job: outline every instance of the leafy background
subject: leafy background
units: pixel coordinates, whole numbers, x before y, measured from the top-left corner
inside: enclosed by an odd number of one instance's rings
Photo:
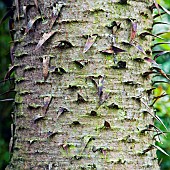
[[[154,21],[152,34],[162,37],[162,39],[158,38],[153,39],[153,47],[152,49],[153,53],[153,57],[160,53],[164,54],[157,57],[156,61],[164,72],[169,76],[170,72],[170,12],[168,13],[161,9],[161,6],[165,8],[170,11],[170,4],[169,0],[152,0],[159,4],[156,9],[154,7],[153,13]],[[11,40],[9,32],[8,23],[8,19],[0,25],[0,85],[0,100],[14,98],[15,93],[13,90],[14,85],[12,81],[3,82],[4,77],[7,72],[11,62],[10,59],[10,42]],[[4,170],[9,160],[9,156],[8,147],[10,139],[11,133],[11,129],[10,131],[12,121],[11,117],[11,113],[13,110],[13,103],[5,101],[0,101],[0,169]],[[155,96],[159,96],[165,93],[165,94],[169,94],[158,99],[154,105],[156,113],[161,119],[164,123],[170,132],[170,87],[169,80],[159,75],[155,75],[153,78],[153,86],[155,87],[154,94]],[[155,121],[155,125],[164,132],[166,131],[165,135],[160,135],[156,144],[159,146],[170,155],[170,134],[163,126],[159,121]],[[170,158],[158,150],[157,152],[159,165],[161,170],[170,170]],[[12,0],[0,0],[0,18],[2,18],[6,12],[8,7],[12,6]]]
[[[158,35],[164,39],[156,38],[153,42],[153,46],[152,50],[153,54],[153,58],[156,55],[162,53],[166,53],[164,54],[159,56],[156,60],[156,61],[162,69],[168,76],[169,77],[170,72],[170,1],[168,0],[159,0],[155,1],[161,6],[158,9],[154,9],[153,11],[154,23],[153,27],[153,31],[152,31],[154,35]],[[156,88],[154,91],[154,96],[159,96],[163,94],[167,94],[167,95],[157,100],[157,101],[154,105],[155,111],[156,109],[156,114],[159,116],[166,126],[168,130],[169,131],[170,131],[170,84],[168,80],[167,79],[160,76],[154,76],[153,79],[153,83]],[[157,151],[158,160],[160,165],[160,169],[163,170],[170,170],[170,157],[166,156],[166,155],[159,151]],[[160,137],[160,141],[155,144],[159,146],[164,150],[170,155],[170,133],[168,132],[164,137],[164,135],[158,136]],[[163,125],[156,121],[155,120],[155,125],[163,131],[167,131],[166,130],[163,126]],[[160,8],[162,6],[168,10],[169,10],[169,12],[166,12]],[[155,44],[160,43],[157,45]]]
[[[10,42],[11,40],[8,29],[8,21],[5,21],[4,23],[0,25],[0,100],[4,99],[13,98],[14,98],[14,94],[13,92],[9,93],[4,93],[6,92],[10,89],[11,89],[13,85],[12,82],[5,82],[7,83],[2,82],[7,71],[8,71],[8,67],[10,63],[10,52],[9,54],[10,48]],[[0,102],[0,169],[4,169],[9,160],[9,156],[8,147],[11,134],[10,130],[11,122],[12,122],[10,114],[12,111],[12,102]],[[12,2],[13,1],[5,0],[4,1],[0,1],[0,17],[1,19],[6,12],[6,10],[7,6],[11,6]]]

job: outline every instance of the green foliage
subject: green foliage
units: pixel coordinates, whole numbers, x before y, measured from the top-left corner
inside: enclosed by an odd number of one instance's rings
[[[167,94],[167,95],[158,99],[154,105],[155,110],[156,108],[156,113],[161,119],[167,127],[168,131],[164,137],[164,135],[160,135],[155,144],[159,146],[164,150],[170,155],[170,103],[170,81],[160,76],[155,76],[154,78],[153,76],[153,81],[164,81],[166,82],[159,83],[155,83],[155,87],[157,87],[154,91],[154,96],[159,96],[163,94]],[[154,18],[153,34],[160,34],[158,35],[164,39],[160,39],[156,38],[153,42],[153,44],[168,42],[170,42],[170,32],[169,28],[170,24],[170,15],[161,9],[161,5],[167,9],[170,9],[170,5],[169,0],[157,0],[157,2],[160,6],[160,11],[161,17],[158,13],[157,9],[154,10],[153,16],[158,16]],[[162,69],[168,76],[169,78],[170,70],[170,63],[169,65],[170,59],[170,54],[169,52],[165,54],[160,56],[156,59],[156,62],[160,65]],[[170,168],[170,157],[166,155],[159,151],[157,151],[157,154],[161,170],[169,170]],[[170,51],[170,44],[161,44],[154,46],[153,51],[154,56],[156,55],[155,51]],[[161,124],[157,121],[155,121],[155,125],[160,129],[163,131],[166,131],[162,124]]]
[[[169,7],[170,9],[170,5],[169,0],[156,0],[156,2],[162,6],[163,6],[168,9]]]
[[[0,169],[4,169],[9,160],[9,155],[8,148],[10,137],[10,128],[11,120],[10,115],[12,107],[12,103],[10,102],[1,102],[0,105]],[[10,43],[9,43],[11,40],[8,29],[8,21],[5,21],[0,27],[0,48],[1,46],[0,55],[0,81],[1,81],[5,78],[4,77],[8,70],[8,66],[10,62],[10,53],[9,55],[10,47]],[[5,83],[1,82],[0,84],[0,100],[3,99],[15,97],[13,96],[15,95],[10,93],[2,94],[8,91],[13,85],[9,82],[9,81]],[[6,9],[5,5],[0,1],[0,18],[2,18],[6,11],[5,9]]]
[[[168,133],[164,136],[162,134],[159,138],[160,142],[157,142],[157,145],[161,147],[164,150],[170,155],[170,142],[169,144],[170,138],[170,96],[169,98],[170,92],[170,85],[168,84],[159,84],[157,87],[156,91],[155,89],[155,96],[158,96],[164,93],[168,94],[168,95],[161,98],[156,102],[154,106],[157,111],[157,114],[161,119],[164,123],[168,129]],[[161,170],[166,170],[170,168],[170,157],[169,157],[165,155],[159,151],[157,151],[157,153],[161,168]],[[155,124],[160,129],[163,131],[166,131],[162,124],[156,121]]]

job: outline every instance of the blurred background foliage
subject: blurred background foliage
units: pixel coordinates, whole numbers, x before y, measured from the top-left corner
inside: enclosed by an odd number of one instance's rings
[[[4,99],[13,98],[14,98],[14,92],[6,93],[9,89],[13,88],[13,83],[9,81],[5,82],[3,82],[5,74],[7,73],[9,64],[10,64],[10,43],[11,39],[9,33],[8,23],[7,19],[3,24],[0,25],[0,100]],[[11,124],[11,118],[10,114],[12,111],[12,102],[11,102],[3,101],[5,102],[0,102],[0,170],[3,170],[8,162],[9,160],[9,151],[8,147],[11,134],[10,128]],[[11,6],[12,1],[4,0],[5,1],[0,1],[0,20],[6,12],[8,6]]]
[[[157,57],[156,61],[164,72],[169,76],[170,73],[170,0],[152,0],[161,6],[154,8],[153,11],[153,16],[154,20],[153,29],[152,33],[161,37],[163,39],[157,38],[153,39],[152,48],[153,53],[153,57],[161,53],[164,54]],[[12,81],[3,82],[4,77],[7,72],[11,62],[10,59],[10,42],[11,40],[9,32],[8,24],[8,20],[7,20],[0,25],[0,49],[1,47],[0,54],[0,100],[14,98],[15,94],[13,90],[14,85]],[[0,170],[5,168],[9,160],[9,151],[8,147],[10,139],[11,133],[10,127],[12,122],[11,115],[12,109],[13,111],[13,106],[12,102],[2,101],[0,103]],[[159,96],[163,94],[169,94],[160,98],[155,102],[154,106],[156,113],[161,119],[164,123],[170,132],[170,85],[169,80],[159,75],[154,75],[152,81],[155,88],[154,93],[155,96]],[[164,132],[166,131],[165,135],[160,135],[156,144],[164,150],[170,155],[170,135],[161,123],[155,120],[155,125]],[[161,152],[157,150],[158,159],[161,170],[170,170],[170,158]],[[12,0],[0,0],[0,18],[2,18],[6,12],[8,8],[12,5]],[[166,13],[161,7],[162,6],[168,10]]]
[[[156,0],[156,1],[160,6],[159,8],[153,10],[153,14],[154,22],[153,29],[152,33],[155,35],[159,35],[162,39],[158,38],[154,39],[152,43],[153,47],[152,50],[153,54],[153,58],[157,55],[156,61],[164,72],[169,76],[170,72],[170,0]],[[169,131],[164,135],[160,135],[158,140],[161,140],[156,142],[156,145],[160,146],[164,151],[170,155],[170,132],[169,134],[170,128],[170,81],[165,78],[161,76],[157,75],[153,76],[153,86],[157,88],[153,91],[155,96],[159,96],[163,94],[168,94],[163,97],[160,98],[155,102],[154,107],[156,111],[156,113],[161,119],[163,121],[167,128],[167,130],[164,128],[162,124],[157,121],[155,121],[155,126],[162,130],[164,133],[164,131]],[[166,155],[159,151],[157,151],[158,160],[160,167],[161,170],[170,170],[170,157],[166,156]],[[161,8],[162,7],[167,9],[168,11],[166,12]],[[158,54],[162,54],[160,53],[164,54],[159,56]]]

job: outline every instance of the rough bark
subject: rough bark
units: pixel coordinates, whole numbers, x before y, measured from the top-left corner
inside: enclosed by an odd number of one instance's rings
[[[15,75],[16,81],[16,90],[14,120],[15,129],[14,132],[11,162],[6,169],[75,169],[96,169],[101,170],[106,169],[110,170],[131,169],[135,170],[143,169],[154,170],[159,169],[155,152],[155,149],[151,149],[154,142],[152,138],[153,132],[142,132],[149,124],[153,124],[153,118],[150,113],[154,114],[152,108],[148,107],[151,100],[148,92],[151,88],[149,79],[143,76],[143,73],[149,70],[149,65],[143,60],[146,55],[150,55],[150,46],[151,40],[150,36],[142,37],[138,35],[151,29],[152,25],[152,17],[149,8],[151,4],[148,0],[139,1],[129,0],[128,3],[119,3],[118,0],[69,0],[65,1],[59,14],[54,23],[55,17],[52,18],[52,8],[54,1],[50,0],[38,2],[39,10],[34,6],[34,1],[28,1],[29,6],[24,18],[24,13],[23,8],[25,1],[21,0],[19,6],[14,15],[15,23],[15,58],[14,63],[16,67],[16,71]],[[31,29],[26,28],[25,35],[20,28],[25,28],[27,23],[32,19],[40,15],[39,11],[41,11],[42,18],[38,19],[33,25]],[[87,41],[93,36],[97,37],[94,43],[87,51],[83,53],[84,47]],[[39,41],[43,37],[44,33],[54,33],[50,38],[39,47],[37,45]],[[131,29],[134,22],[137,22],[137,36],[133,37]],[[115,54],[108,54],[107,50],[112,44],[120,49],[113,48]],[[130,36],[134,45],[129,44]],[[140,50],[139,43],[143,50]],[[121,49],[125,50],[120,53]]]

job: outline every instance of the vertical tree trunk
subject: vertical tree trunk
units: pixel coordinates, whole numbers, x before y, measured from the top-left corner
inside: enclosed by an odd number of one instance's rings
[[[152,138],[153,133],[149,132],[144,132],[149,125],[153,124],[153,117],[149,114],[154,114],[152,109],[148,106],[151,100],[148,93],[151,88],[149,84],[149,80],[144,77],[143,73],[148,71],[149,65],[142,59],[151,53],[150,46],[151,38],[147,36],[143,37],[140,34],[151,29],[152,23],[151,13],[148,7],[152,4],[147,0],[139,1],[129,0],[127,4],[122,0],[107,0],[103,1],[97,0],[82,0],[76,1],[72,0],[60,1],[55,4],[53,0],[38,1],[39,11],[32,1],[28,1],[26,5],[24,0],[21,0],[18,9],[16,4],[16,8],[14,17],[15,21],[15,57],[14,64],[16,67],[16,89],[14,121],[15,128],[13,140],[12,155],[11,161],[9,165],[6,169],[50,169],[73,169],[95,169],[99,170],[142,169],[154,170],[159,169],[157,163],[155,150],[151,149],[154,142]],[[24,35],[21,30],[26,27]]]

